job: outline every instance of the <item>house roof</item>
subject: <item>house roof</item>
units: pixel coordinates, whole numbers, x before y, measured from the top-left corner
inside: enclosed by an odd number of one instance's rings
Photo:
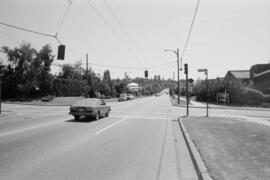
[[[245,79],[250,78],[250,71],[248,70],[230,70],[232,71],[227,71],[230,72],[235,78],[240,79]]]
[[[254,72],[253,78],[256,78],[270,73],[270,70],[268,70],[255,74]]]

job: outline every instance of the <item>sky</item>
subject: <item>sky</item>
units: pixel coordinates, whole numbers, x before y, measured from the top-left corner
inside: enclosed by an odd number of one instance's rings
[[[181,56],[186,41],[196,6],[198,0],[74,0],[58,34],[58,38],[66,47],[65,61],[55,60],[54,64],[65,64],[80,61],[85,65],[87,52],[89,64],[96,73],[103,74],[104,70],[109,69],[113,78],[123,78],[125,73],[132,77],[144,77],[144,70],[149,70],[149,76],[159,75],[165,78],[173,78],[173,74],[177,75],[176,55],[172,52],[165,52],[166,49],[175,50],[179,48]],[[189,77],[196,79],[205,78],[203,73],[198,72],[198,68],[208,68],[209,78],[224,77],[228,70],[248,70],[252,65],[260,63],[270,63],[270,0],[200,0],[199,7],[188,45],[182,60],[189,65]],[[69,5],[69,0],[0,0],[0,22],[49,34],[55,35],[65,12]],[[57,54],[57,48],[59,44],[54,38],[46,37],[14,29],[0,25],[0,46],[7,46],[12,48],[20,46],[24,42],[29,42],[34,48],[39,49],[46,44],[50,44],[55,54]],[[52,66],[52,73],[58,73],[58,66]],[[6,61],[5,54],[0,54],[0,60]],[[184,77],[184,71],[180,71],[180,78]],[[113,11],[114,17],[109,11]]]

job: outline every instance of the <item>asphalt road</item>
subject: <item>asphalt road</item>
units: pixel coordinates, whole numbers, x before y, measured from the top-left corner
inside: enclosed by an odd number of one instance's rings
[[[152,97],[139,99],[132,101],[111,103],[112,110],[110,117],[101,119],[97,121],[75,121],[72,116],[68,115],[68,106],[36,106],[24,105],[4,104],[3,108],[8,114],[0,115],[0,179],[8,180],[24,179],[28,180],[35,179],[117,179],[173,179],[192,180],[197,178],[176,121],[177,117],[185,115],[186,109],[182,107],[172,107],[166,94],[159,97]],[[269,126],[270,115],[269,111],[236,110],[230,109],[209,109],[210,116],[220,116],[245,118],[258,123],[268,122]],[[190,115],[205,116],[205,108],[190,108]]]
[[[144,98],[126,102],[116,103],[111,103],[112,110],[110,117],[90,122],[85,120],[79,121],[75,121],[72,116],[68,115],[68,107],[60,106],[37,106],[4,104],[3,108],[14,112],[0,118],[0,179],[76,179],[177,179],[184,176],[194,176],[194,170],[186,164],[190,164],[187,154],[182,153],[183,158],[182,166],[178,164],[173,136],[172,121],[177,120],[179,108],[171,106],[167,94],[159,97],[154,97]]]

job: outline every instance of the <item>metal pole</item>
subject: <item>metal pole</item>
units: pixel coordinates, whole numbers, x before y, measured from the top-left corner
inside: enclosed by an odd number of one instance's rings
[[[86,73],[87,85],[88,83],[88,52],[86,55]]]
[[[177,53],[176,51],[177,59],[177,69],[178,83],[177,89],[178,93],[177,91],[178,99],[178,104],[180,104],[180,85],[179,78],[180,80],[179,69],[180,71],[179,66],[179,48],[177,48]]]
[[[209,115],[208,111],[209,107],[208,103],[209,99],[208,84],[208,70],[204,73],[206,73],[206,82],[207,96],[207,112],[206,116],[208,117]]]
[[[189,115],[189,100],[188,85],[188,66],[187,64],[187,68],[186,72],[187,70],[186,75],[186,111],[188,117]]]
[[[1,108],[2,109],[1,105],[2,103],[2,99],[1,95],[2,91],[1,93],[2,86],[1,77],[0,78],[0,115],[2,112]]]

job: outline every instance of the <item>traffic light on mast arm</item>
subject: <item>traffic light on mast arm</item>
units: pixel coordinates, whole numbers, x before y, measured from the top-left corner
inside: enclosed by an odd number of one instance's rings
[[[188,64],[184,64],[184,73],[187,74],[188,74]]]
[[[57,59],[60,60],[64,60],[65,56],[65,45],[62,45],[62,44],[58,46],[58,54]]]

